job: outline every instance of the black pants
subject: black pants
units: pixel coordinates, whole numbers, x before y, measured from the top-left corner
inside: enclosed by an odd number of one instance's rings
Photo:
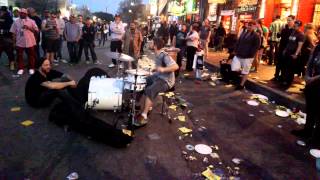
[[[284,63],[282,68],[281,71],[281,79],[289,85],[291,85],[294,79],[295,68],[296,60],[298,59],[293,59],[291,55],[284,55],[283,63]]]
[[[189,71],[193,71],[193,67],[192,69],[193,64],[194,56],[197,50],[197,48],[192,46],[187,46],[187,50],[186,54],[187,52],[187,57],[186,70]]]
[[[89,61],[88,49],[89,49],[92,57],[93,62],[94,62],[98,59],[97,58],[94,48],[94,42],[84,42],[84,51],[86,59],[86,61]]]
[[[0,38],[0,59],[3,51],[4,52],[7,54],[10,64],[12,62],[14,62],[14,53],[13,40],[10,38]]]
[[[274,63],[277,64],[278,59],[279,55],[278,57],[279,49],[279,42],[273,41],[271,41],[270,44],[269,56],[269,60],[268,64],[271,65]]]
[[[277,56],[277,61],[275,62],[276,64],[275,74],[274,77],[279,79],[280,78],[284,77],[283,76],[283,70],[285,63],[285,57],[282,53],[282,51],[279,51],[279,54]]]
[[[185,55],[185,51],[186,47],[176,47],[180,49],[181,50],[177,53],[177,57],[176,61],[179,67],[179,68],[175,73],[176,76],[178,76],[182,65],[182,60]]]
[[[316,129],[315,130],[317,138],[319,138],[320,136],[320,113],[319,108],[320,102],[320,81],[319,79],[306,85],[305,90],[306,108],[306,112],[307,116],[306,123],[304,129],[307,132],[312,132],[314,128],[315,124],[316,125]]]
[[[68,62],[73,63],[77,63],[79,61],[78,58],[79,46],[78,42],[67,42],[67,46],[69,54],[70,61]]]
[[[122,41],[118,40],[119,41],[111,41],[110,46],[111,52],[115,52],[122,53]],[[112,63],[114,64],[118,64],[117,63],[116,59],[112,59]]]
[[[78,60],[77,64],[80,60],[81,61],[82,54],[84,46],[84,44],[83,39],[80,39],[78,43],[79,43],[78,59]]]

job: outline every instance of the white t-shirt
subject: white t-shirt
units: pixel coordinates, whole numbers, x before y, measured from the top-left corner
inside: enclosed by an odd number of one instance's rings
[[[188,33],[186,38],[188,38],[187,42],[187,46],[192,46],[198,48],[199,42],[200,37],[199,36],[198,32],[194,31],[192,31]]]

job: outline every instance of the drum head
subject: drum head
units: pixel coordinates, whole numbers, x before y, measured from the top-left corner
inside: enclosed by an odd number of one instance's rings
[[[145,76],[149,75],[149,72],[141,69],[135,70],[137,69],[129,69],[131,70],[127,70],[126,73],[128,74],[141,76]]]

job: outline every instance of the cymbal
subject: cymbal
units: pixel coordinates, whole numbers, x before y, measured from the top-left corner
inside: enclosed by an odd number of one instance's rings
[[[114,52],[107,52],[106,55],[111,58],[114,59],[119,59],[119,61],[126,62],[131,62],[136,60],[132,57],[128,55],[122,53]]]

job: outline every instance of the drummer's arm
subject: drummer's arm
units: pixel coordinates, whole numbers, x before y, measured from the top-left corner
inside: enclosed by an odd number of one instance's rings
[[[41,83],[41,86],[43,86],[49,89],[53,89],[57,90],[66,88],[67,87],[74,87],[76,86],[76,82],[73,80],[66,82],[54,82],[48,81]]]

